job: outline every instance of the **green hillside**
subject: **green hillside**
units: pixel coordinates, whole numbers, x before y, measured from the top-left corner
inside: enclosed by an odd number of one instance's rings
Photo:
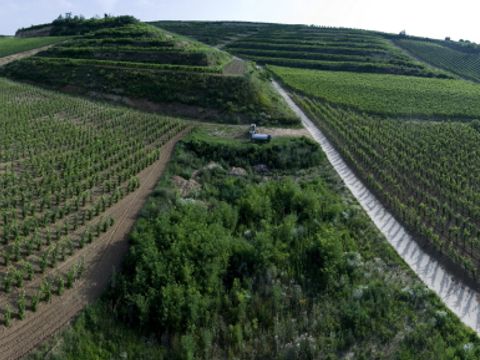
[[[371,31],[299,25],[288,25],[253,23],[242,24],[226,22],[213,23],[209,22],[159,22],[153,24],[196,39],[200,41],[225,45],[225,49],[234,54],[261,64],[325,70],[412,75],[426,77],[452,77],[448,73],[437,70],[407,55],[390,41],[391,35]],[[226,34],[224,37],[216,34]]]
[[[67,38],[61,37],[40,37],[26,38],[4,37],[0,37],[0,57],[4,57],[10,55],[34,49],[64,41]]]
[[[199,22],[171,21],[159,21],[157,22],[152,22],[151,24],[160,28],[176,33],[193,38],[204,43],[214,46],[222,45],[234,40],[235,40],[255,33],[268,24],[251,23],[247,22],[224,22],[220,21],[216,22]]]
[[[464,78],[478,82],[480,81],[480,52],[474,52],[469,48],[456,47],[454,48],[449,47],[449,42],[444,42],[441,44],[437,42],[422,41],[405,39],[394,42],[399,46],[406,50],[418,58],[436,67],[444,69]]]
[[[1,74],[13,79],[32,82],[53,88],[100,98],[117,101],[145,109],[173,115],[180,115],[200,119],[224,122],[245,123],[255,122],[290,126],[298,124],[298,120],[273,90],[260,72],[252,66],[246,65],[244,73],[232,74],[223,71],[233,59],[229,54],[195,41],[128,18],[128,23],[114,26],[109,22],[104,26],[104,19],[84,24],[84,20],[78,20],[78,24],[59,26],[57,20],[58,34],[78,34],[74,38],[36,56],[12,63],[1,69]]]
[[[406,267],[341,185],[317,144],[305,139],[278,139],[266,146],[259,147],[244,140],[221,138],[203,130],[199,130],[178,144],[175,156],[157,190],[146,206],[131,236],[131,247],[122,272],[116,278],[112,288],[102,301],[85,312],[70,330],[54,342],[57,346],[49,352],[51,359],[67,359],[79,353],[89,353],[91,358],[106,357],[173,359],[336,359],[343,353],[354,359],[473,359],[480,354],[480,342],[474,333],[466,329]],[[175,180],[181,178],[199,184],[188,193],[183,193]],[[254,167],[259,162],[268,161],[269,181]],[[243,176],[232,175],[231,168],[241,166],[245,172]],[[31,358],[44,359],[46,349]],[[146,341],[137,334],[151,335]]]
[[[434,79],[417,77],[343,72],[319,71],[272,66],[268,68],[288,86],[296,91],[333,103],[344,105],[358,110],[381,115],[386,115],[394,117],[425,118],[438,120],[451,118],[465,120],[476,118],[480,118],[480,104],[478,100],[480,96],[480,86],[462,80],[442,79]]]

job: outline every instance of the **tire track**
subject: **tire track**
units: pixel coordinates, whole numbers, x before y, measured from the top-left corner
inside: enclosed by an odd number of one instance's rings
[[[122,259],[128,249],[128,234],[134,224],[138,214],[163,173],[177,142],[190,131],[189,127],[178,134],[162,148],[159,160],[139,174],[140,182],[140,187],[111,208],[111,216],[116,220],[112,228],[93,243],[86,247],[66,261],[71,265],[83,257],[85,260],[85,272],[81,279],[75,283],[73,288],[66,290],[62,296],[52,296],[50,303],[40,303],[36,313],[28,312],[24,321],[14,320],[9,328],[3,326],[0,330],[0,360],[17,359],[25,355],[40,343],[58,331],[89,303],[97,298],[107,286],[114,269],[120,267]],[[60,265],[65,268],[65,263]]]
[[[0,67],[8,64],[15,61],[33,56],[54,46],[56,44],[51,44],[53,45],[49,45],[35,49],[18,53],[10,55],[0,58]]]

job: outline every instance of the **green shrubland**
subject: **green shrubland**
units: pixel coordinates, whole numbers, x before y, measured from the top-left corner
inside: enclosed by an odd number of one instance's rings
[[[305,139],[275,141],[265,146],[234,140],[215,139],[203,132],[197,132],[179,144],[167,173],[146,205],[131,235],[131,247],[121,272],[114,277],[111,289],[99,303],[85,312],[73,327],[65,333],[50,358],[67,358],[87,345],[92,358],[128,357],[165,359],[224,358],[334,359],[347,356],[360,359],[448,359],[452,358],[473,359],[479,356],[480,344],[475,334],[465,328],[409,270],[367,219],[363,212],[341,187],[317,145]],[[173,175],[194,182],[199,185],[187,195],[174,191]],[[267,172],[260,173],[257,167],[274,147],[279,161],[270,163]],[[291,156],[292,152],[312,154],[309,161]],[[133,327],[146,337],[136,337],[123,324]],[[243,175],[232,175],[232,168],[241,166],[245,171]],[[288,159],[293,169],[281,165]]]

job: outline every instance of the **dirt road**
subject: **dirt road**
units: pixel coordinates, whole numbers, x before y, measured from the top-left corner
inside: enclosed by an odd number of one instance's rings
[[[377,227],[383,234],[400,256],[429,288],[434,291],[450,310],[458,316],[462,322],[480,334],[480,293],[463,283],[461,279],[456,278],[438,261],[423,250],[404,228],[384,207],[381,203],[356,176],[324,135],[293,101],[287,93],[278,83],[274,82],[274,87],[286,101],[293,111],[300,117],[305,128],[311,133],[313,138],[318,142],[326,154],[329,161],[345,184]]]
[[[3,66],[14,61],[33,56],[52,47],[53,45],[49,45],[35,49],[23,52],[18,53],[4,57],[0,58],[0,66]]]
[[[70,264],[84,258],[86,272],[73,288],[67,291],[61,296],[53,296],[49,304],[41,303],[36,313],[27,312],[26,320],[20,321],[15,320],[9,328],[2,326],[0,330],[0,360],[18,359],[30,351],[37,345],[66,325],[71,319],[89,303],[98,297],[106,287],[114,270],[119,268],[122,259],[128,248],[128,234],[149,195],[153,190],[162,174],[170,158],[176,144],[190,129],[186,129],[177,135],[162,148],[160,159],[139,174],[140,186],[137,190],[127,196],[107,211],[104,215],[106,217],[110,216],[115,219],[115,225],[105,234],[67,260]]]
[[[234,57],[232,61],[224,67],[223,71],[223,75],[237,76],[241,76],[245,74],[247,70],[247,65],[245,61],[237,57]]]

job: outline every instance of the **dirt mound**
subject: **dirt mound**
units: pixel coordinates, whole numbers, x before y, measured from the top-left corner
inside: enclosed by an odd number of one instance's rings
[[[172,176],[172,181],[177,189],[179,190],[180,194],[183,198],[187,197],[194,192],[200,189],[202,187],[201,186],[197,181],[193,179],[187,180],[184,178],[180,176]]]

